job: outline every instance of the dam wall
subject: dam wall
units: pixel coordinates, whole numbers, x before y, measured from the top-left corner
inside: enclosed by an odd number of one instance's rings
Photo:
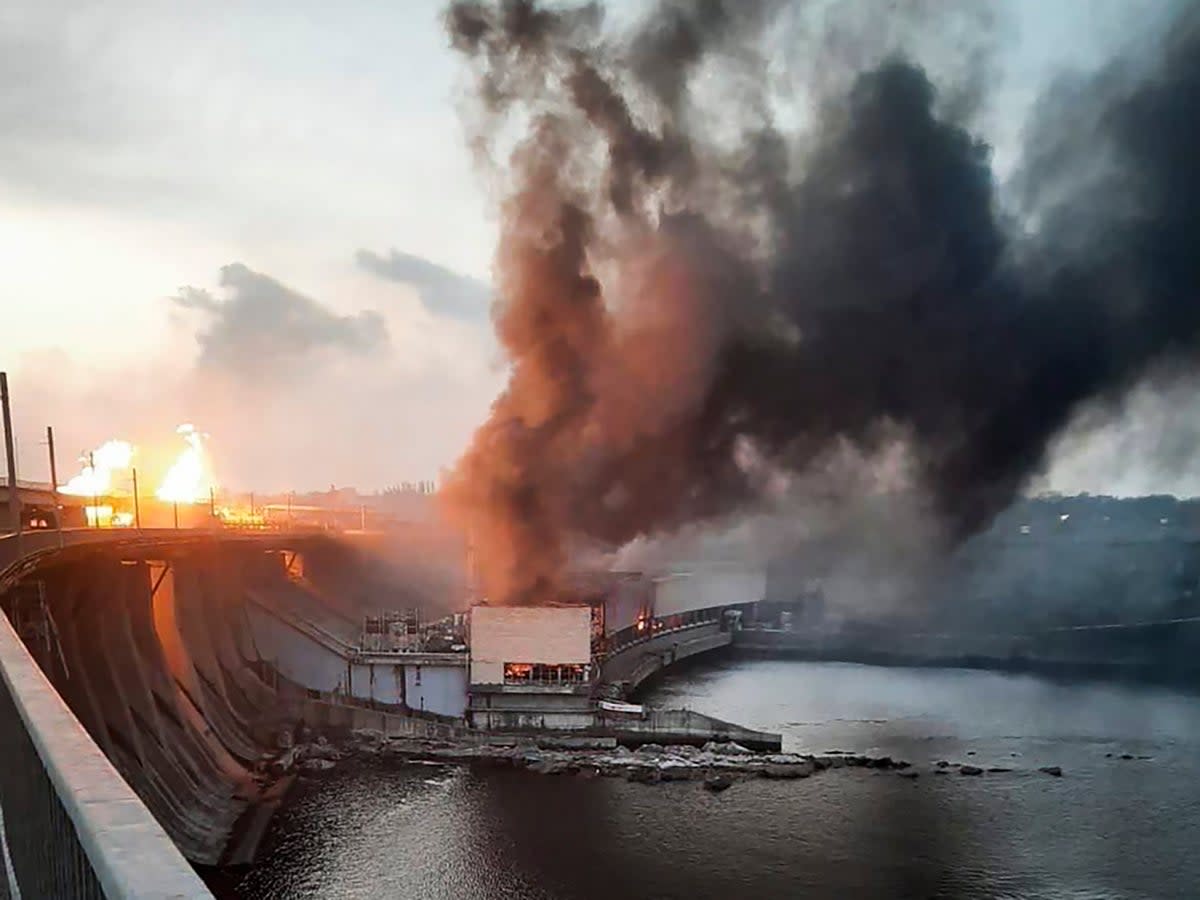
[[[27,642],[39,649],[41,666],[94,741],[190,861],[210,865],[222,862],[237,821],[263,793],[265,781],[255,768],[269,746],[266,728],[256,734],[254,724],[274,719],[281,705],[277,691],[258,676],[252,660],[243,655],[247,640],[238,602],[239,571],[231,553],[211,548],[156,558],[128,558],[100,551],[45,566],[11,593],[9,615],[24,631]]]
[[[160,824],[104,755],[47,679],[6,618],[0,614],[0,782],[0,897],[148,898],[153,897],[208,898],[212,897]]]
[[[462,714],[465,659],[399,658],[398,653],[351,659],[361,620],[351,602],[339,603],[295,574],[308,543],[329,541],[321,536],[268,535],[252,538],[170,532],[164,535],[65,535],[60,549],[56,535],[40,535],[0,571],[0,606],[38,669],[102,755],[186,859],[198,865],[218,865],[251,860],[260,834],[248,836],[247,822],[262,818],[256,811],[278,799],[266,762],[279,748],[280,734],[299,725],[367,727],[389,718],[387,732],[433,735],[442,719]],[[385,708],[335,712],[337,703]],[[408,724],[403,715],[410,707],[419,714]],[[11,539],[2,539],[0,550],[11,549]]]

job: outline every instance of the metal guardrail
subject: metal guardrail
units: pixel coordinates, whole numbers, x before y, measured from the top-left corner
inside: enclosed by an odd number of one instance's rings
[[[34,898],[197,898],[210,898],[211,894],[155,819],[79,723],[22,644],[5,615],[0,612],[0,895],[19,900]]]

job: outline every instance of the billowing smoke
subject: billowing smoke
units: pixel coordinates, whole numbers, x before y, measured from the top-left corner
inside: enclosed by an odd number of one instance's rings
[[[449,479],[445,493],[452,513],[471,535],[491,598],[511,602],[554,599],[574,544],[587,539],[618,545],[753,509],[787,477],[811,472],[847,443],[869,460],[902,441],[916,488],[952,540],[984,526],[1041,469],[1048,446],[1082,404],[1117,399],[1154,363],[1191,364],[1200,325],[1200,14],[1186,8],[1139,67],[1113,65],[1085,83],[1064,86],[1044,98],[1024,151],[1019,196],[1001,211],[989,148],[969,127],[987,91],[987,53],[976,54],[943,86],[914,54],[957,32],[939,4],[890,4],[891,16],[860,17],[863,40],[825,23],[799,34],[804,13],[786,2],[659,2],[637,26],[606,26],[600,6],[552,7],[526,0],[459,1],[446,13],[448,31],[478,80],[470,127],[481,153],[494,155],[513,131],[519,134],[506,166],[493,318],[511,366],[509,384]],[[782,107],[774,60],[785,24],[822,64],[807,103]]]

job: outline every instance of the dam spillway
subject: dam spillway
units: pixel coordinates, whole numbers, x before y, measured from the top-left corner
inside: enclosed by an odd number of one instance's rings
[[[189,860],[202,866],[250,860],[254,848],[238,825],[252,819],[255,809],[276,799],[262,762],[276,748],[275,737],[318,692],[281,674],[278,657],[263,649],[280,643],[273,633],[292,630],[261,611],[262,598],[303,593],[287,569],[302,551],[318,557],[327,539],[317,536],[192,536],[176,534],[137,540],[83,543],[39,554],[10,577],[3,595],[5,613],[46,676],[95,742]],[[353,613],[329,605],[337,601],[323,598],[328,615],[352,624]]]

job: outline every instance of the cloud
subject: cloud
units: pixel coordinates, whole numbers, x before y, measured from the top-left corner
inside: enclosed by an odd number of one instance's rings
[[[359,250],[355,259],[361,268],[381,278],[409,285],[417,291],[424,306],[430,313],[462,319],[472,319],[486,315],[490,305],[491,288],[483,282],[460,274],[421,257],[393,249],[385,256],[366,250]]]
[[[222,299],[203,289],[185,287],[171,299],[177,308],[199,314],[206,322],[195,335],[202,350],[197,365],[241,375],[264,376],[294,373],[302,363],[311,364],[333,354],[374,355],[390,344],[386,325],[380,313],[368,309],[352,315],[338,315],[314,300],[242,264],[236,263],[222,267],[219,284],[226,296]]]

